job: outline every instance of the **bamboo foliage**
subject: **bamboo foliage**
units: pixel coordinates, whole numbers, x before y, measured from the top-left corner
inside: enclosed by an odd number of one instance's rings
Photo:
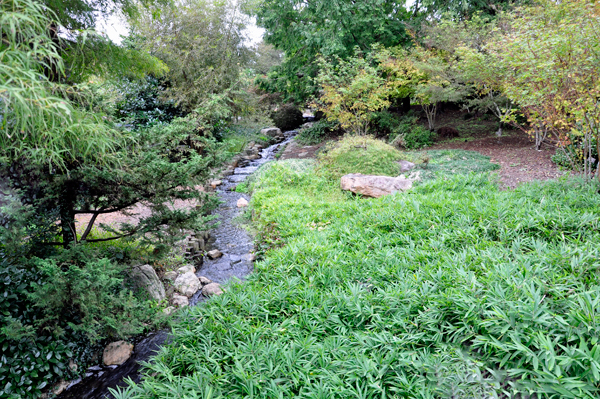
[[[0,31],[2,38],[0,49],[0,161],[26,160],[34,164],[45,164],[50,170],[66,171],[70,165],[85,160],[102,163],[109,161],[107,156],[118,140],[117,133],[101,121],[97,115],[78,110],[66,97],[66,88],[51,82],[46,75],[50,72],[64,74],[65,68],[57,47],[48,34],[52,16],[50,11],[32,0],[0,0]]]

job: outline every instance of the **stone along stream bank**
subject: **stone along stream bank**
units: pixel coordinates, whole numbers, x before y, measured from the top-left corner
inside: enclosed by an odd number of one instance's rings
[[[279,137],[284,140],[261,150],[258,157],[249,153],[241,157],[235,168],[231,167],[224,172],[224,177],[216,188],[217,193],[222,203],[214,212],[219,223],[217,227],[210,231],[210,235],[206,243],[206,249],[218,250],[199,260],[200,266],[196,267],[196,276],[202,276],[222,285],[232,278],[244,279],[253,269],[254,256],[252,252],[254,248],[252,239],[246,231],[235,223],[235,219],[243,212],[243,206],[238,208],[238,200],[242,206],[244,201],[248,201],[250,196],[233,191],[238,184],[244,181],[264,163],[274,160],[277,152],[287,144],[297,132],[289,131]],[[88,369],[84,378],[70,383],[67,389],[56,397],[60,399],[97,399],[112,398],[108,389],[127,385],[124,380],[130,378],[135,382],[141,381],[141,362],[147,361],[169,338],[168,330],[161,330],[145,336],[136,343],[130,357],[120,366],[95,366]],[[189,305],[194,306],[206,299],[201,290],[189,298]],[[196,251],[200,249],[197,243],[189,248],[193,258],[194,246]],[[195,240],[190,236],[192,244]]]

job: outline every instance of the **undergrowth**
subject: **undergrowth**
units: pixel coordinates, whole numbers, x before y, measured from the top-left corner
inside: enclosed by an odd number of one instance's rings
[[[451,175],[418,184],[411,191],[375,199],[362,199],[341,193],[336,182],[314,173],[311,169],[280,162],[266,169],[254,187],[252,202],[256,224],[278,239],[244,284],[232,282],[223,295],[190,310],[174,328],[173,341],[147,366],[144,382],[117,393],[117,398],[417,398],[482,398],[509,397],[594,398],[600,396],[600,260],[600,197],[597,186],[571,181],[526,184],[513,191],[500,191],[487,174]]]

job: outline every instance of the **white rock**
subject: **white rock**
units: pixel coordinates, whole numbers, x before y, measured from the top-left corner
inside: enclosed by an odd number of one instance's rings
[[[209,251],[207,254],[210,259],[216,259],[222,256],[223,255],[222,252],[217,249],[216,249]]]
[[[166,308],[161,311],[167,315],[171,315],[176,309],[175,307],[171,306],[170,306]],[[186,298],[187,301],[187,297],[182,297],[185,298]]]
[[[164,280],[170,281],[174,281],[177,277],[178,276],[178,272],[174,271],[169,271],[165,273],[163,277],[164,277]]]
[[[177,291],[189,298],[195,294],[200,288],[200,282],[194,273],[189,272],[182,274],[177,277],[173,284]]]
[[[237,202],[237,207],[240,208],[247,207],[249,204],[247,200],[243,198],[239,198]]]
[[[396,162],[399,164],[401,173],[407,172],[411,170],[415,167],[415,164],[411,162],[403,160]]]
[[[281,130],[279,128],[275,127],[270,127],[272,128],[267,128],[263,129],[260,131],[261,135],[272,137],[275,137],[283,135],[282,134]]]
[[[202,292],[203,295],[209,297],[215,295],[221,295],[223,292],[219,283],[211,283],[203,287]]]
[[[218,185],[219,187],[222,183],[222,181],[220,180],[215,180],[211,182],[210,183],[211,186],[214,190]]]
[[[173,294],[172,299],[172,304],[179,308],[187,306],[189,306],[189,299],[185,296],[184,296],[177,294]]]
[[[204,285],[210,284],[212,282],[211,280],[204,276],[199,276],[198,278],[201,284]]]
[[[195,273],[196,271],[195,267],[192,265],[185,265],[178,268],[177,271],[180,274],[191,273]]]
[[[118,341],[108,344],[105,348],[103,354],[103,363],[108,366],[111,365],[120,365],[126,361],[130,356],[133,350],[133,345],[125,341]]]
[[[350,191],[361,194],[365,196],[378,198],[379,197],[401,191],[411,189],[413,181],[402,177],[375,176],[371,175],[353,174],[349,174],[341,177],[341,189]]]
[[[243,255],[243,257],[244,260],[252,262],[256,260],[256,255],[254,253],[250,253]]]

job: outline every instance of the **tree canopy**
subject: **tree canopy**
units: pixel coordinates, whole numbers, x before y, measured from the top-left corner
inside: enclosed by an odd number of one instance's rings
[[[375,42],[387,46],[392,46],[409,43],[409,36],[404,25],[410,16],[402,1],[368,0],[363,1],[339,0],[320,0],[308,2],[301,0],[282,1],[276,0],[265,0],[256,8],[257,24],[266,29],[264,40],[285,53],[283,64],[274,68],[269,80],[263,82],[263,87],[276,91],[283,92],[296,101],[302,101],[315,93],[316,87],[312,81],[318,71],[317,59],[319,54],[326,57],[337,56],[344,59],[353,55],[356,49],[368,51]]]

